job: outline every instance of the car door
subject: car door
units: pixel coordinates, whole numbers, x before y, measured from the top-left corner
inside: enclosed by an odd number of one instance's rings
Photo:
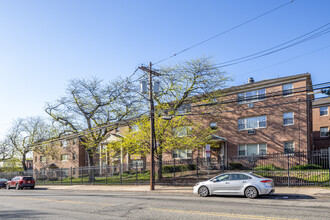
[[[15,182],[17,178],[18,177],[14,177],[10,182],[10,186],[12,187],[16,185],[16,182]]]
[[[247,175],[238,173],[239,174],[231,174],[231,179],[230,177],[229,182],[230,192],[236,194],[241,194],[241,193],[245,186],[248,182],[249,181],[249,177]]]
[[[230,174],[224,174],[216,177],[212,180],[210,186],[212,195],[213,194],[226,194],[228,190],[229,186],[229,182]]]

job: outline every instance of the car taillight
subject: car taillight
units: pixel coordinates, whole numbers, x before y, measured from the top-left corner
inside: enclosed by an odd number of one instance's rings
[[[270,182],[272,182],[272,180],[262,180],[261,182],[265,183]]]

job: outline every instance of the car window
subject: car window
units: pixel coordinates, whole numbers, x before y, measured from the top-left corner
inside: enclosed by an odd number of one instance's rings
[[[225,175],[221,175],[215,178],[216,180],[221,181],[227,181],[229,179],[230,175],[228,174],[223,174]]]
[[[248,173],[251,175],[257,178],[265,178],[261,176],[253,173]]]
[[[231,176],[231,180],[245,180],[250,179],[252,178],[244,174],[232,174]]]
[[[33,177],[23,177],[23,181],[24,180],[30,181],[33,180]]]

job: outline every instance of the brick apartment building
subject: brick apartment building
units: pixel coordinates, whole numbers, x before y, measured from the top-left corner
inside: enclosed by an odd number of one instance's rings
[[[313,148],[317,150],[318,149],[327,149],[330,145],[329,129],[330,125],[330,113],[329,115],[330,107],[330,97],[325,97],[327,98],[316,99],[313,103]]]
[[[290,153],[296,151],[304,151],[311,150],[312,142],[312,118],[311,103],[312,97],[308,97],[307,93],[312,87],[311,77],[308,73],[255,82],[251,78],[247,84],[228,88],[222,92],[226,95],[218,99],[217,102],[233,100],[230,104],[219,105],[219,108],[222,112],[219,117],[201,117],[203,124],[211,126],[216,131],[210,141],[212,157],[226,156],[227,157],[235,157],[276,153]],[[175,158],[185,159],[190,158],[195,158],[199,155],[205,157],[205,150],[198,152],[188,149],[186,150],[180,150],[170,153],[164,155],[164,160]],[[192,107],[192,113],[199,111]]]
[[[228,88],[222,91],[224,95],[212,101],[215,103],[209,110],[222,112],[216,116],[205,117],[199,116],[194,116],[206,126],[209,126],[216,131],[211,137],[210,141],[212,157],[217,158],[222,156],[229,157],[241,157],[253,155],[258,155],[274,153],[291,153],[295,151],[306,151],[312,149],[312,98],[306,93],[312,89],[311,75],[307,73],[256,82],[251,78],[247,84]],[[38,169],[46,167],[54,167],[63,168],[78,167],[87,165],[85,150],[79,146],[79,141],[69,140],[67,144],[63,144],[63,141],[54,145],[56,157],[46,156],[36,152],[34,154],[34,168]],[[138,162],[140,166],[148,162],[150,158],[132,157],[122,152],[118,152],[112,158],[105,150],[105,146],[108,141],[118,141],[122,138],[121,129],[128,129],[124,127],[118,129],[117,132],[110,134],[100,147],[100,153],[102,157],[96,155],[95,164],[103,165],[117,163],[121,161],[126,164],[134,164],[131,162]],[[198,158],[205,157],[205,150],[196,150],[188,149],[169,152],[164,153],[163,160]],[[182,110],[197,114],[203,107],[200,108],[192,107],[197,104],[192,103]]]
[[[34,150],[33,155],[33,169],[35,170],[50,169],[71,168],[76,168],[88,165],[86,153],[85,149],[80,146],[80,142],[78,138],[69,138],[66,140],[56,141],[39,146]]]

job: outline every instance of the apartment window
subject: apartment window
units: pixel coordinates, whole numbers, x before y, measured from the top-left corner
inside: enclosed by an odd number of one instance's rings
[[[323,116],[328,115],[328,107],[320,107],[320,116]]]
[[[181,126],[183,127],[178,127],[173,129],[174,135],[178,137],[184,137],[190,135],[191,133],[192,128],[189,126]]]
[[[263,144],[253,144],[239,145],[239,149],[237,150],[239,151],[238,155],[240,156],[244,156],[261,155],[266,155],[267,153],[267,147],[266,143],[261,143]]]
[[[329,137],[329,127],[321,127],[320,130],[320,137]]]
[[[294,142],[292,141],[288,142],[284,142],[284,154],[289,154],[294,153]]]
[[[283,113],[283,124],[284,126],[293,125],[294,123],[294,116],[293,112],[286,112],[288,113]]]
[[[72,159],[75,160],[76,160],[77,156],[77,154],[75,153],[72,154]]]
[[[210,123],[210,127],[212,130],[216,130],[217,128],[217,122],[212,122]]]
[[[40,156],[40,161],[42,162],[46,162],[46,156]]]
[[[67,140],[63,140],[61,143],[62,147],[65,149],[68,145],[68,141]]]
[[[179,149],[177,150],[173,150],[173,151],[172,155],[173,159],[187,159],[192,158],[192,150],[190,149]]]
[[[136,160],[131,160],[130,163],[130,167],[134,169],[135,168],[143,168],[143,160],[142,159],[138,159]]]
[[[134,132],[138,132],[140,129],[138,124],[133,125],[131,127],[131,131]]]
[[[256,116],[258,117],[253,117],[238,119],[238,130],[254,129],[261,128],[265,128],[267,125],[267,117],[265,116]]]
[[[257,90],[241,93],[238,94],[238,104],[242,104],[247,103],[260,101],[265,100],[265,89],[261,89]]]
[[[289,96],[293,94],[293,85],[292,83],[290,84],[286,84],[282,86],[283,94],[283,96]]]
[[[68,159],[68,155],[66,154],[62,154],[61,157],[61,161],[67,161]]]
[[[191,112],[191,104],[187,104],[180,106],[177,110],[177,114],[183,114]]]

